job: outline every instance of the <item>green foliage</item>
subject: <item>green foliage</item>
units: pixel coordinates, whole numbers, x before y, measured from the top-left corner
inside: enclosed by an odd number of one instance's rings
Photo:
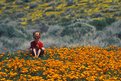
[[[106,44],[111,45],[117,44],[121,41],[117,38],[109,38],[102,41],[108,41],[108,43]]]
[[[70,6],[74,4],[74,1],[73,3],[74,0],[66,0],[67,2],[67,6]]]
[[[70,36],[74,34],[72,32],[74,31],[73,28],[67,27],[69,28],[66,28],[62,31],[61,36],[70,35]]]
[[[15,17],[18,18],[23,18],[25,15],[25,13],[21,12],[17,12],[16,14],[15,12]]]
[[[62,19],[61,17],[60,24],[60,25],[65,26],[70,25],[71,24],[71,20],[72,19],[68,18],[63,17]]]
[[[114,18],[106,18],[105,20],[108,24],[109,25],[116,21],[116,19]]]
[[[56,11],[52,8],[49,8],[44,11],[47,12]]]
[[[101,21],[99,20],[95,20],[90,23],[91,24],[96,27],[97,30],[101,30],[106,27],[107,24],[106,21],[102,20]]]
[[[0,31],[2,36],[4,35],[6,36],[13,37],[17,35],[13,33],[15,33],[15,28],[6,26],[5,25],[1,25],[0,27]]]
[[[30,2],[32,0],[21,0],[24,2]]]
[[[14,0],[7,0],[4,2],[12,2],[16,0]]]
[[[15,5],[21,5],[25,3],[21,0],[17,0],[15,3],[17,4]]]
[[[36,3],[31,3],[29,6],[30,9],[36,8],[38,4]]]
[[[7,36],[11,38],[14,37],[22,37],[23,39],[24,35],[22,33],[18,32],[17,28],[15,28],[15,27],[2,24],[0,26],[0,36]]]
[[[80,18],[85,19],[89,17],[90,18],[104,17],[103,18],[104,20],[106,16],[108,18],[113,17],[117,19],[120,19],[121,15],[120,14],[120,4],[116,4],[117,3],[121,3],[120,1],[115,1],[115,4],[111,4],[109,3],[112,1],[106,1],[102,2],[100,1],[86,0],[88,1],[82,0],[83,1],[75,0],[53,0],[55,1],[49,0],[6,0],[7,3],[6,3],[2,0],[0,2],[0,13],[2,16],[7,14],[7,17],[9,17],[13,18],[18,21],[21,20],[18,18],[27,18],[27,20],[31,20],[33,24],[34,23],[39,19],[43,19],[42,21],[47,23],[51,21],[51,17],[50,17],[48,16],[54,15],[59,19],[57,20],[52,20],[54,21],[58,21],[58,23],[60,23],[62,22],[64,26],[63,20],[64,21],[62,18],[61,20],[61,16],[66,19],[65,21],[65,25],[67,23],[68,25],[68,20],[65,18],[73,19],[71,18],[77,19],[75,18]],[[115,10],[115,12],[102,12],[105,11],[109,11],[111,10]],[[99,23],[103,22],[104,22],[105,25],[105,20],[104,21],[102,20],[101,22],[99,21],[93,21]],[[28,24],[29,21],[24,22],[25,26]],[[109,25],[111,23],[110,18],[106,23],[109,21]],[[17,14],[19,14],[19,15],[15,18],[13,17]],[[91,4],[91,7],[89,7],[88,3]],[[48,17],[43,16],[41,15],[44,14]],[[19,13],[23,12],[20,15]],[[11,17],[10,15],[11,13]],[[47,18],[49,17],[49,19]],[[26,22],[27,24],[25,24]],[[114,6],[116,7],[113,7]],[[68,10],[69,9],[71,10]],[[100,14],[97,14],[98,13]],[[33,14],[35,15],[32,15]]]
[[[41,0],[44,2],[50,2],[52,0]]]
[[[101,30],[105,28],[107,26],[114,22],[115,22],[115,18],[107,18],[99,20],[94,20],[91,22],[89,23],[94,26],[95,26],[97,30]]]
[[[99,41],[103,41],[99,39],[94,36],[92,37],[90,36],[85,36],[89,34],[90,32],[93,36],[93,31],[91,28],[92,26],[98,30],[97,32],[96,30],[94,35],[99,31],[102,31],[105,27],[111,25],[111,24],[119,19],[121,19],[121,5],[120,7],[121,2],[119,0],[115,1],[115,4],[111,4],[111,0],[107,1],[93,0],[0,0],[0,43],[0,47],[9,45],[7,46],[9,47],[10,46],[13,48],[18,45],[15,43],[14,43],[13,47],[12,45],[14,37],[17,38],[21,38],[16,40],[18,41],[16,42],[25,42],[25,40],[29,40],[32,39],[31,34],[34,30],[38,30],[42,32],[42,36],[44,32],[44,34],[51,38],[51,36],[57,36],[57,38],[61,38],[62,35],[62,40],[58,39],[59,41],[64,40],[64,42],[72,39],[72,42],[73,41],[77,41],[75,42],[85,39],[83,40],[88,40],[85,38],[94,38],[96,43],[97,43],[98,39]],[[55,25],[59,25],[57,26],[61,27],[50,32],[49,33],[48,28],[52,30]],[[107,42],[112,41],[110,42],[115,42],[115,40],[107,40]],[[83,23],[88,24],[85,26],[83,26]],[[121,38],[118,34],[118,38],[120,39]],[[58,45],[62,45],[60,43],[60,41]],[[117,31],[113,31],[115,32],[119,33]],[[5,40],[2,40],[2,38],[4,39],[5,37]],[[74,37],[76,39],[74,40],[73,40]],[[5,19],[10,18],[7,20]],[[43,23],[44,25],[40,24]],[[116,24],[114,27],[117,26]],[[18,44],[19,46],[21,43]],[[28,28],[28,29],[25,28],[29,27]],[[101,38],[104,39],[106,38]],[[9,37],[9,41],[8,39]]]

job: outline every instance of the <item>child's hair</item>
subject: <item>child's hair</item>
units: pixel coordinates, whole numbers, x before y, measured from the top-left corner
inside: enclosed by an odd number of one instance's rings
[[[34,33],[33,31],[33,38],[36,38],[35,34],[38,32],[40,36],[40,32],[39,31],[35,31]]]

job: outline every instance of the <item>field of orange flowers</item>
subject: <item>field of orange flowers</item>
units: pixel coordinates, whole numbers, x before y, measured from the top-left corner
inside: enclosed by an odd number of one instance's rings
[[[19,51],[21,50],[14,52],[8,52],[0,54],[0,81],[121,81],[121,48],[119,47],[112,46],[104,48],[98,47],[91,47],[87,46],[85,47],[81,46],[83,47],[68,48],[64,47],[65,48],[47,48],[44,56],[43,56],[39,58],[34,58],[33,55],[32,57],[28,51]]]

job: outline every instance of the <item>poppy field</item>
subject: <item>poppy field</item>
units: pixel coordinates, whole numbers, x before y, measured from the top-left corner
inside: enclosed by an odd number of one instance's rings
[[[66,47],[58,48],[55,47],[51,48],[46,48],[45,55],[38,58],[33,57],[27,50],[22,51],[20,50],[13,52],[0,53],[0,81],[121,81],[121,47],[111,46],[103,48],[95,46],[96,47],[86,46],[82,46],[80,47],[76,47],[70,48]]]

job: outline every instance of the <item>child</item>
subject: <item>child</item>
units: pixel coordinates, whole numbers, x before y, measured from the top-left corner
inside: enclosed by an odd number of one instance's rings
[[[33,35],[34,41],[31,42],[31,47],[30,48],[32,52],[32,55],[36,57],[40,57],[39,56],[44,54],[45,47],[44,49],[43,45],[44,46],[42,42],[38,39],[40,39],[40,32],[38,31],[34,32]]]

